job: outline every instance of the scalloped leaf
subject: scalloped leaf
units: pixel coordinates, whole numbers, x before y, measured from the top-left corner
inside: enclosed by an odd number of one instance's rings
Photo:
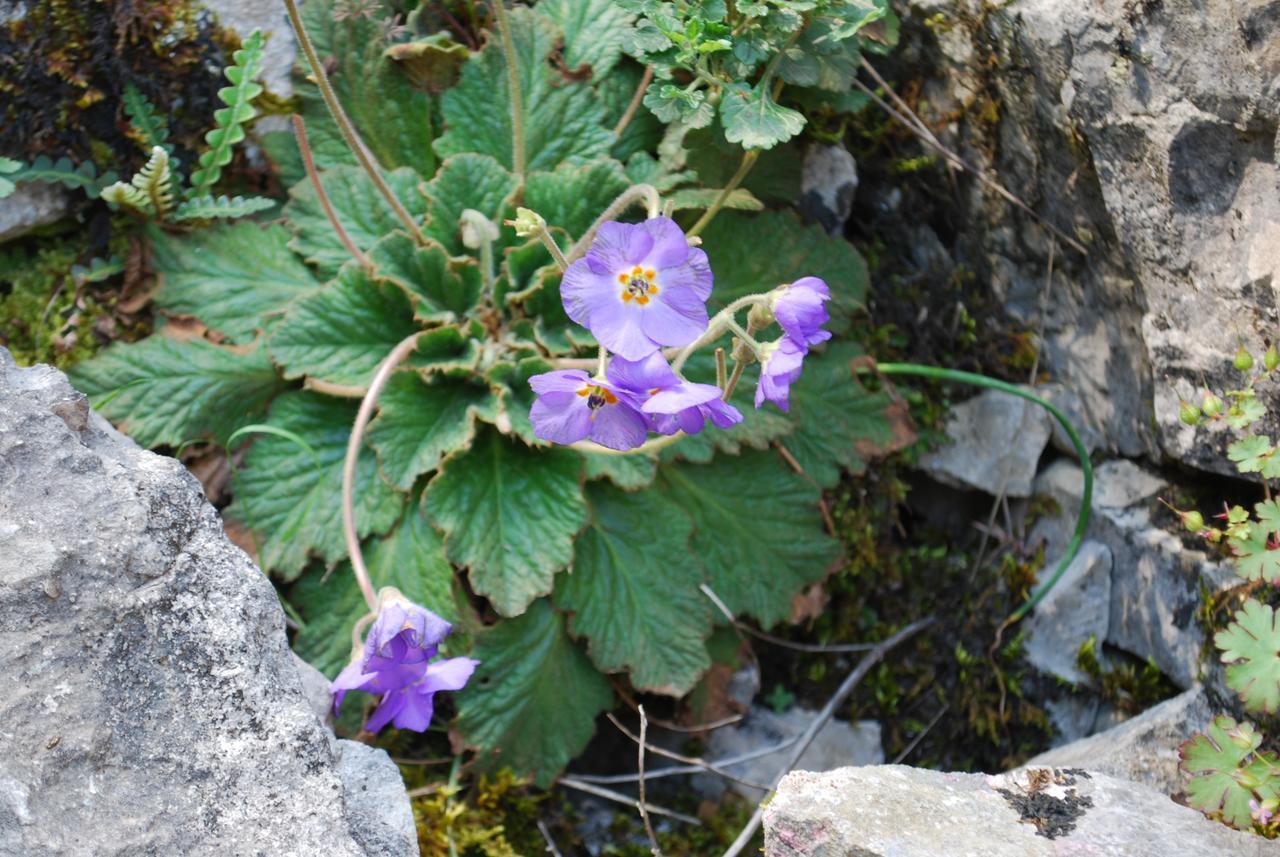
[[[590,480],[607,479],[622,490],[633,491],[648,487],[656,477],[657,462],[652,456],[639,454],[621,455],[592,452],[583,452],[585,479]]]
[[[509,430],[530,446],[548,447],[553,444],[536,437],[530,417],[530,411],[535,398],[528,379],[534,375],[550,371],[555,367],[539,357],[528,357],[515,363],[501,362],[490,367],[486,374],[487,379],[498,397],[500,409],[498,423],[502,425],[504,433]]]
[[[286,437],[266,433],[256,438],[234,478],[235,499],[227,514],[263,536],[258,558],[262,567],[289,581],[298,577],[314,554],[331,565],[346,556],[341,517],[342,463],[359,402],[295,390],[279,396],[271,407],[266,424],[297,436],[311,447],[311,452]],[[387,532],[400,518],[404,498],[385,483],[379,475],[374,454],[367,450],[358,460],[354,492],[357,530],[361,537]]]
[[[514,239],[511,230],[500,226],[502,220],[514,216],[513,202],[519,187],[517,179],[494,158],[483,154],[466,153],[447,158],[433,179],[422,187],[427,200],[428,220],[423,233],[437,241],[454,257],[474,254],[462,242],[460,224],[462,212],[466,209],[475,209],[499,226],[501,235],[494,252]]]
[[[307,267],[287,248],[291,236],[283,226],[244,222],[228,225],[216,225],[178,237],[154,228],[148,231],[154,268],[161,278],[154,296],[155,306],[169,313],[190,314],[234,343],[250,342],[273,316],[280,315],[295,301],[316,292],[321,286]]]
[[[243,42],[242,48],[233,54],[233,64],[224,70],[224,75],[232,85],[219,90],[218,97],[228,106],[214,112],[215,127],[204,135],[209,148],[199,156],[199,165],[191,175],[190,197],[208,196],[221,175],[222,169],[230,163],[234,146],[245,138],[244,125],[257,114],[250,103],[265,90],[255,81],[262,71],[265,37],[260,29],[255,29]]]
[[[631,184],[621,164],[611,159],[578,164],[562,164],[553,172],[532,172],[527,178],[524,204],[544,217],[548,225],[565,230],[575,240],[584,234],[602,211]]]
[[[605,483],[590,483],[586,492],[590,517],[588,526],[575,540],[572,571],[559,577],[554,599],[557,606],[570,612],[570,625],[575,635],[588,637],[591,660],[604,672],[628,671],[635,688],[680,698],[691,689],[710,665],[705,642],[712,630],[711,604],[697,588],[702,581],[701,569],[689,561],[689,541],[694,525],[687,514],[658,491],[627,493]]]
[[[536,450],[489,429],[480,432],[467,451],[448,459],[428,487],[424,503],[429,520],[445,533],[446,551],[453,563],[468,567],[473,590],[487,597],[502,616],[520,616],[533,600],[552,591],[554,574],[570,564],[573,538],[585,522],[586,510],[579,480],[581,465],[578,455],[567,449]]]
[[[1272,608],[1254,599],[1249,599],[1233,617],[1232,623],[1214,636],[1214,643],[1221,652],[1221,661],[1228,665],[1226,672],[1226,685],[1237,692],[1249,711],[1273,714],[1280,710],[1280,619]]]
[[[68,370],[74,386],[97,402],[94,407],[142,446],[175,445],[207,435],[223,443],[240,426],[253,422],[274,396],[286,387],[261,347],[246,353],[218,346],[201,339],[178,340],[156,335],[136,343],[119,343]]]
[[[1237,723],[1229,716],[1219,714],[1210,725],[1206,733],[1197,734],[1180,747],[1181,768],[1192,776],[1185,789],[1189,804],[1211,816],[1220,816],[1225,823],[1242,830],[1250,830],[1254,826],[1248,801],[1276,797],[1278,784],[1271,772],[1278,761],[1272,753],[1256,753],[1262,742],[1262,735],[1248,722]]]
[[[92,161],[85,161],[76,166],[68,157],[60,157],[56,162],[44,155],[40,155],[30,164],[8,175],[8,179],[15,183],[28,182],[37,182],[60,184],[66,188],[82,190],[91,198],[97,198],[102,188],[116,182],[116,176],[112,171],[99,176]]]
[[[567,636],[563,620],[544,598],[532,603],[521,617],[501,622],[479,635],[472,656],[481,660],[475,675],[458,697],[459,716],[456,725],[470,745],[480,750],[480,766],[490,769],[509,767],[519,775],[530,775],[539,787],[548,788],[565,765],[585,748],[595,731],[595,718],[613,704],[613,691],[582,650]]]
[[[613,137],[604,126],[604,108],[590,86],[553,79],[554,72],[547,59],[555,49],[561,31],[550,20],[525,7],[514,7],[509,14],[511,36],[517,59],[519,85],[523,103],[526,170],[552,170],[560,163],[573,158],[586,159],[607,156]],[[435,142],[436,151],[441,157],[470,152],[490,155],[509,170],[513,168],[513,133],[506,62],[496,33],[482,52],[473,55],[463,69],[459,83],[442,96],[441,106],[447,130]]]
[[[1246,580],[1264,580],[1273,581],[1280,580],[1280,549],[1273,548],[1270,534],[1265,527],[1254,524],[1247,524],[1247,535],[1243,538],[1230,537],[1229,545],[1235,556],[1237,573]]]
[[[720,105],[720,116],[723,123],[726,139],[731,143],[738,143],[746,149],[768,149],[788,140],[800,133],[805,125],[805,117],[797,111],[777,104],[765,86],[748,87],[740,84],[726,86]]]
[[[394,232],[380,240],[369,250],[368,257],[376,269],[375,277],[395,283],[407,292],[414,303],[414,316],[420,321],[429,323],[452,322],[465,318],[476,308],[483,288],[480,266],[471,261],[452,260],[444,249],[436,245],[420,246],[405,232]]]
[[[535,8],[536,13],[547,18],[560,28],[563,34],[564,47],[563,52],[565,65],[570,72],[576,74],[589,71],[592,79],[597,81],[605,78],[621,57],[624,38],[636,17],[613,0],[541,0]]]

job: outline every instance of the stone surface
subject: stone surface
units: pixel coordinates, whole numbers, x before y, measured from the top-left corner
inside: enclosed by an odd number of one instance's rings
[[[1050,437],[1050,417],[1044,409],[1019,397],[998,391],[988,390],[953,407],[946,426],[947,445],[921,458],[920,467],[937,480],[957,487],[976,488],[994,496],[1030,497],[1039,460]]]
[[[35,229],[55,222],[67,213],[70,199],[68,193],[59,186],[36,182],[19,185],[14,192],[0,200],[0,242],[17,238]]]
[[[802,167],[801,197],[797,203],[798,208],[807,218],[817,221],[832,235],[840,234],[852,211],[854,197],[859,183],[855,158],[843,146],[812,144],[806,152]]]
[[[1249,833],[1232,830],[1150,788],[1101,773],[1036,769],[1041,775],[1022,771],[1001,775],[947,773],[900,766],[874,766],[815,773],[800,771],[787,775],[764,811],[765,857],[1061,857],[1066,854],[1099,857],[1168,857],[1175,854],[1258,857],[1280,853],[1280,845]],[[1031,820],[1038,814],[1049,820],[1038,825]]]
[[[233,30],[243,39],[255,29],[261,29],[267,37],[263,60],[263,74],[261,79],[270,93],[287,98],[292,94],[291,72],[297,53],[296,43],[286,15],[284,4],[275,0],[205,0],[204,5],[216,15],[220,24]]]
[[[1080,767],[1141,783],[1169,795],[1182,791],[1186,779],[1179,770],[1178,747],[1195,733],[1207,727],[1215,713],[1202,687],[1196,686],[1108,730],[1042,753],[1029,761],[1025,767]]]
[[[0,714],[0,854],[110,857],[144,855],[403,857],[417,853],[407,797],[396,769],[382,752],[334,739],[305,695],[301,673],[286,643],[282,610],[267,578],[226,538],[199,485],[178,462],[141,450],[95,415],[62,374],[46,366],[20,370],[0,348],[0,657],[7,681]]]
[[[738,724],[714,730],[708,738],[705,759],[721,765],[727,760],[782,743],[801,734],[811,724],[816,712],[794,706],[781,715],[761,706],[753,706],[746,718]],[[797,769],[821,771],[852,765],[877,765],[884,761],[879,722],[873,721],[850,722],[831,720],[819,732],[796,765]],[[792,748],[788,748],[724,767],[727,771],[752,782],[771,784],[781,773]],[[726,786],[751,800],[762,800],[766,795],[766,791],[708,776],[695,779],[696,786],[706,794],[717,794]]]
[[[1111,609],[1111,589],[1112,557],[1110,549],[1099,541],[1087,540],[1054,587],[1036,607],[1026,626],[1025,650],[1027,659],[1038,669],[1074,684],[1090,682],[1090,677],[1076,666],[1077,653],[1090,636],[1099,641],[1107,640]],[[1046,569],[1056,568],[1057,559],[1053,564],[1046,564]]]

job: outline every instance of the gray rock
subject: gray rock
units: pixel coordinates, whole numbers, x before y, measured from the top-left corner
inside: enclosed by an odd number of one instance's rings
[[[1110,549],[1104,544],[1090,540],[1083,543],[1079,552],[1054,587],[1036,607],[1026,626],[1025,652],[1029,662],[1043,672],[1055,675],[1071,684],[1090,683],[1091,678],[1076,666],[1078,650],[1091,636],[1100,642],[1107,640],[1111,609],[1111,588],[1112,558]],[[1056,561],[1046,564],[1046,570],[1056,567]]]
[[[1108,730],[1050,750],[1031,759],[1025,767],[1080,767],[1141,783],[1169,795],[1182,791],[1186,782],[1179,769],[1178,747],[1195,733],[1207,727],[1215,713],[1201,687],[1196,686]]]
[[[205,0],[204,5],[216,15],[220,24],[235,31],[243,39],[255,29],[261,29],[267,37],[263,60],[263,83],[271,93],[285,98],[292,94],[291,74],[297,53],[296,43],[283,4],[272,0]]]
[[[402,782],[384,753],[336,742],[308,701],[298,669],[286,644],[282,610],[267,578],[227,538],[195,479],[177,462],[139,449],[104,423],[59,372],[48,367],[19,369],[0,348],[0,628],[0,655],[7,681],[0,714],[0,855],[159,855],[397,857],[416,854]]]
[[[812,144],[806,152],[802,167],[801,197],[797,204],[802,213],[821,224],[829,234],[840,234],[850,216],[859,180],[854,157],[843,146]]]
[[[754,705],[745,719],[738,724],[713,731],[708,738],[706,757],[711,762],[722,764],[729,759],[743,756],[799,736],[812,722],[817,713],[795,706],[782,714]],[[796,766],[803,770],[826,771],[843,766],[881,764],[884,760],[879,722],[873,721],[847,722],[832,719],[821,729]],[[749,781],[770,785],[781,774],[793,748],[788,747],[782,750],[724,766],[726,770]],[[725,786],[756,802],[766,797],[767,791],[709,776],[695,778],[695,784],[704,794],[718,794]]]
[[[308,704],[317,717],[326,723],[330,723],[332,719],[332,705],[333,695],[330,689],[330,682],[325,676],[297,655],[290,652],[291,658],[297,671],[302,690]]]
[[[1280,845],[1249,833],[1232,830],[1148,787],[1101,773],[1044,769],[1038,785],[1025,770],[1001,775],[947,773],[900,766],[843,768],[825,773],[794,772],[786,777],[764,811],[765,857],[1042,857],[1075,854],[1097,857],[1166,857],[1173,854],[1231,855],[1249,857],[1278,854]],[[1037,827],[1032,818],[1039,810],[1052,820]]]
[[[945,429],[950,444],[921,458],[920,467],[932,477],[952,486],[978,489],[994,496],[1030,497],[1039,460],[1051,434],[1050,417],[1044,409],[1017,396],[993,390],[988,390],[953,407]]]
[[[36,182],[19,185],[14,192],[0,200],[0,242],[17,238],[40,227],[56,222],[68,213],[70,202],[69,194],[59,186]]]

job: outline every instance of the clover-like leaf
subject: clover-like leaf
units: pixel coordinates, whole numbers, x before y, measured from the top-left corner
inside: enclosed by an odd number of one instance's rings
[[[1181,766],[1191,777],[1186,789],[1190,805],[1210,815],[1220,815],[1226,823],[1244,831],[1253,825],[1249,804],[1250,800],[1271,798],[1277,795],[1277,783],[1272,771],[1277,762],[1273,754],[1257,752],[1263,736],[1248,722],[1237,723],[1229,716],[1219,715],[1210,725],[1206,733],[1197,734],[1180,748]]]
[[[562,768],[587,745],[595,730],[595,718],[613,703],[612,691],[606,679],[597,671],[584,651],[565,633],[564,621],[544,598],[532,603],[521,617],[501,622],[478,635],[472,655],[481,662],[467,687],[457,695],[459,711],[457,726],[469,744],[481,750],[480,765],[491,769],[510,767],[519,775],[531,775],[538,787],[548,788]]]
[[[561,33],[549,19],[521,6],[511,9],[509,19],[522,101],[524,140],[527,170],[549,170],[571,158],[588,159],[607,155],[612,137],[604,125],[603,106],[588,85],[555,80],[548,59]],[[495,38],[465,65],[460,82],[442,96],[441,108],[447,130],[435,142],[436,151],[441,157],[469,152],[490,155],[510,170],[513,166],[513,128],[506,63],[499,39]]]
[[[161,280],[154,296],[156,306],[168,312],[193,315],[210,328],[223,334],[232,344],[251,341],[271,317],[278,315],[298,299],[314,293],[322,285],[288,247],[289,232],[281,226],[241,222],[236,224],[212,226],[178,238],[153,228],[149,233],[155,269]]]
[[[1261,402],[1253,394],[1242,397],[1228,408],[1224,416],[1225,421],[1229,428],[1238,430],[1247,428],[1262,418],[1266,415],[1266,406]]]
[[[1226,684],[1237,692],[1249,711],[1273,714],[1280,709],[1280,621],[1272,607],[1250,598],[1235,615],[1231,624],[1215,635],[1214,641],[1221,654],[1222,663],[1229,664],[1226,671]]]
[[[476,384],[464,379],[437,375],[425,380],[417,372],[398,372],[389,380],[379,399],[379,413],[368,428],[368,443],[376,450],[384,473],[394,486],[407,491],[419,476],[435,469],[446,455],[467,448],[476,431],[476,419],[482,417],[491,422],[496,416],[498,402],[489,386]]]
[[[98,355],[73,367],[68,374],[76,387],[90,397],[96,408],[142,446],[175,445],[208,436],[223,443],[239,426],[252,422],[285,386],[261,347],[245,352],[221,347],[200,339],[178,340],[156,335],[136,343],[118,343]]]
[[[1245,526],[1245,537],[1230,537],[1230,546],[1236,558],[1237,573],[1247,580],[1280,580],[1280,549],[1274,548],[1269,533],[1264,527],[1251,524]]]
[[[291,581],[305,568],[312,553],[330,564],[346,556],[341,518],[341,489],[343,460],[359,402],[300,391],[281,394],[271,407],[266,424],[303,440],[309,449],[286,436],[265,433],[256,439],[234,477],[235,500],[227,513],[263,536],[258,558],[263,567]],[[357,529],[361,536],[386,532],[400,517],[404,498],[387,485],[378,472],[374,454],[367,450],[358,461],[354,492]]]
[[[1230,444],[1227,449],[1228,458],[1237,463],[1238,470],[1243,473],[1252,472],[1260,472],[1266,463],[1276,452],[1269,437],[1258,435],[1245,438]]]
[[[819,491],[811,482],[785,468],[778,456],[768,452],[747,452],[738,457],[721,456],[711,465],[667,464],[659,468],[659,484],[668,497],[687,512],[695,524],[691,555],[703,564],[710,586],[735,613],[747,613],[769,626],[788,617],[791,598],[805,586],[821,579],[840,552],[839,543],[825,534],[818,506]]]
[[[1255,505],[1255,514],[1261,527],[1268,533],[1280,533],[1280,501],[1274,500],[1268,500]]]
[[[394,232],[380,240],[369,250],[368,257],[376,269],[376,277],[394,282],[406,291],[414,302],[414,315],[418,320],[430,323],[459,321],[477,306],[483,286],[480,268],[474,262],[451,259],[443,248],[434,244],[420,246],[405,232]]]
[[[453,562],[469,568],[472,588],[490,600],[503,616],[519,616],[535,598],[552,592],[554,574],[568,565],[572,557],[572,539],[587,519],[579,478],[581,463],[575,452],[565,449],[536,450],[489,429],[479,433],[467,451],[447,460],[428,487],[424,503],[429,520],[445,532],[446,551]]]
[[[749,88],[740,84],[726,86],[720,105],[720,114],[724,127],[726,139],[732,143],[738,143],[747,149],[768,149],[799,134],[805,124],[805,118],[801,113],[776,103],[766,87],[757,86]]]
[[[697,588],[702,581],[701,568],[688,561],[692,522],[682,509],[656,490],[627,493],[605,483],[595,482],[588,486],[589,526],[576,538],[571,572],[560,576],[555,593],[555,604],[571,613],[570,626],[576,635],[586,636],[591,659],[606,673],[627,669],[636,688],[678,697],[688,692],[711,663],[704,643],[712,630],[711,605]]]

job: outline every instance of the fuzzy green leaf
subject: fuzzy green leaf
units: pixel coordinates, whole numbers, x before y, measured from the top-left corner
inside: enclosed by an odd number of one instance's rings
[[[1249,804],[1251,800],[1275,797],[1280,784],[1270,772],[1277,761],[1272,753],[1257,753],[1263,736],[1248,722],[1237,723],[1230,716],[1218,715],[1205,733],[1198,734],[1180,747],[1181,767],[1192,776],[1185,789],[1190,805],[1210,815],[1220,815],[1225,822],[1241,830],[1251,829],[1253,825]]]
[[[278,396],[270,411],[267,424],[298,436],[314,450],[313,454],[287,438],[269,434],[257,437],[234,478],[235,500],[227,514],[261,534],[260,564],[290,581],[300,574],[313,554],[331,564],[346,556],[341,519],[341,471],[358,401],[335,398],[298,390]],[[380,478],[374,454],[366,450],[358,462],[354,493],[357,528],[361,537],[389,530],[399,518],[404,500]]]
[[[413,308],[408,295],[396,285],[373,280],[366,270],[352,263],[342,269],[337,278],[313,294],[294,303],[287,312],[283,322],[272,330],[269,345],[271,356],[283,369],[287,378],[308,377],[344,386],[367,386],[378,365],[398,343],[419,330],[413,319]]]
[[[568,637],[562,620],[545,599],[535,601],[521,617],[499,623],[480,635],[472,655],[481,661],[476,673],[458,697],[459,713],[457,725],[469,744],[482,751],[483,765],[493,768],[510,767],[518,774],[532,775],[538,787],[548,788],[562,768],[587,745],[595,730],[595,718],[613,704],[612,689],[579,646]]]
[[[325,171],[320,178],[339,220],[356,246],[366,251],[384,236],[402,227],[401,221],[396,217],[365,172],[357,167],[340,167]],[[285,206],[285,214],[296,236],[289,246],[317,267],[322,277],[331,278],[352,256],[336,235],[310,183],[304,181],[290,190],[291,201]],[[418,178],[411,169],[402,168],[384,173],[384,180],[411,215],[420,222],[428,202],[420,191]]]
[[[660,485],[673,502],[684,508],[695,524],[691,555],[702,562],[710,586],[736,614],[749,613],[767,627],[789,616],[791,598],[805,586],[821,579],[840,552],[839,543],[826,535],[817,506],[820,492],[809,481],[785,468],[777,455],[761,452],[749,452],[737,457],[720,457],[712,465],[668,464],[659,468]]]
[[[1226,671],[1226,685],[1239,694],[1249,712],[1273,714],[1280,709],[1280,623],[1272,607],[1250,598],[1235,615],[1231,624],[1215,635],[1214,641],[1221,654],[1222,662],[1229,665]]]
[[[405,232],[395,232],[378,241],[369,251],[368,256],[376,269],[376,277],[395,283],[409,295],[414,304],[414,316],[421,321],[431,323],[460,321],[476,308],[483,286],[480,268],[473,262],[452,260],[443,248],[435,245],[420,246]]]
[[[425,380],[415,372],[399,372],[391,378],[379,399],[379,414],[369,426],[368,443],[377,451],[382,470],[391,483],[402,490],[409,490],[418,476],[434,470],[446,455],[467,449],[475,433],[477,417],[491,422],[496,416],[498,402],[490,389],[465,380],[440,376]]]
[[[686,188],[675,191],[669,198],[674,210],[704,210],[714,205],[722,193],[722,189],[708,188]],[[745,188],[736,188],[729,194],[721,205],[722,209],[750,211],[759,211],[764,209],[763,203]]]
[[[720,113],[728,142],[741,144],[745,149],[768,149],[799,134],[805,124],[805,118],[801,113],[776,103],[766,88],[757,87],[751,88],[739,84],[726,87],[720,105]]]
[[[304,264],[288,249],[289,233],[282,226],[242,223],[214,226],[182,236],[173,236],[154,228],[148,232],[153,254],[153,265],[161,280],[154,297],[156,306],[167,312],[194,315],[210,328],[223,334],[232,343],[250,342],[271,318],[282,313],[291,303],[316,291],[321,286]]]
[[[654,458],[642,454],[620,455],[587,452],[583,454],[585,479],[590,480],[607,479],[623,490],[632,491],[641,489],[650,485],[655,477],[657,464]]]
[[[244,217],[272,208],[277,204],[275,200],[263,197],[240,197],[214,196],[210,195],[192,198],[184,201],[177,206],[170,219],[176,222],[192,220],[232,219]]]
[[[98,409],[138,443],[147,447],[178,444],[208,435],[223,443],[240,425],[251,422],[285,386],[261,347],[244,354],[199,339],[181,340],[155,335],[134,344],[119,343],[69,370],[73,385],[100,403]]]
[[[424,231],[427,236],[437,241],[453,256],[468,255],[469,251],[462,242],[460,223],[463,210],[474,209],[493,221],[505,235],[496,245],[503,246],[513,238],[511,231],[500,224],[502,220],[514,215],[513,202],[519,183],[511,173],[491,157],[479,154],[461,154],[446,159],[435,177],[422,188],[427,200],[429,218]]]
[[[1274,500],[1269,500],[1255,504],[1255,514],[1263,530],[1268,533],[1280,533],[1280,501]]]
[[[610,132],[604,128],[604,109],[593,91],[584,84],[556,80],[548,60],[560,34],[557,26],[532,10],[517,6],[511,10],[509,17],[523,107],[527,170],[549,170],[572,158],[587,159],[606,156],[612,141]],[[491,155],[509,169],[513,168],[513,133],[506,63],[497,34],[481,52],[472,56],[464,68],[460,82],[442,96],[442,109],[447,131],[435,141],[436,152],[443,157],[468,152]]]
[[[710,665],[705,643],[712,627],[710,603],[697,588],[702,581],[701,569],[689,561],[689,540],[693,526],[688,516],[658,491],[627,493],[599,481],[588,486],[589,525],[575,540],[572,571],[559,577],[555,595],[556,605],[571,613],[570,625],[576,635],[588,637],[590,658],[605,672],[629,671],[632,684],[639,689],[679,697],[688,692]]]
[[[583,164],[562,164],[553,172],[535,172],[528,176],[524,204],[544,217],[549,226],[561,228],[575,239],[583,235],[602,211],[631,184],[621,164],[612,160],[599,160]]]
[[[613,0],[541,0],[535,8],[537,13],[546,17],[561,29],[564,39],[564,62],[569,71],[575,73],[590,71],[591,77],[597,81],[605,78],[621,56],[624,36],[631,26],[635,16]]]
[[[209,148],[199,156],[199,166],[191,175],[191,197],[208,196],[221,175],[221,170],[230,163],[234,145],[242,141],[245,135],[244,125],[257,114],[250,102],[263,92],[263,87],[255,81],[261,73],[265,39],[262,31],[256,29],[243,41],[243,48],[233,53],[233,64],[223,72],[232,85],[219,90],[218,97],[228,106],[214,112],[215,127],[204,136]]]
[[[533,432],[533,427],[529,414],[535,397],[529,385],[529,378],[540,373],[551,371],[554,367],[540,358],[525,358],[517,363],[504,362],[495,364],[487,373],[487,378],[500,399],[500,421],[526,443],[532,446],[548,446],[549,442],[538,439]]]
[[[643,69],[637,64],[628,62],[616,66],[606,77],[593,81],[604,107],[606,127],[615,128],[627,110],[643,76]],[[646,153],[656,150],[667,127],[648,110],[641,107],[634,112],[630,121],[612,145],[610,152],[615,159],[625,162],[639,153]]]
[[[387,536],[366,541],[363,550],[371,581],[376,591],[385,586],[395,586],[409,599],[452,621],[458,617],[453,597],[453,568],[445,557],[440,537],[422,515],[417,501],[408,504],[397,526]],[[289,593],[289,600],[300,612],[305,622],[293,641],[293,650],[331,679],[347,664],[352,654],[351,629],[368,610],[348,562],[344,562],[331,572],[319,567],[309,570]]]
[[[586,520],[586,511],[579,482],[580,460],[573,451],[562,449],[536,450],[489,429],[476,436],[469,450],[446,461],[428,487],[425,502],[428,518],[446,534],[445,547],[452,562],[469,568],[473,590],[489,598],[502,616],[520,615],[534,599],[552,591],[554,574],[569,564],[574,536]]]
[[[1227,449],[1228,458],[1237,463],[1238,470],[1243,473],[1250,472],[1260,472],[1268,460],[1276,451],[1272,445],[1269,437],[1257,435],[1245,438],[1230,444]]]

